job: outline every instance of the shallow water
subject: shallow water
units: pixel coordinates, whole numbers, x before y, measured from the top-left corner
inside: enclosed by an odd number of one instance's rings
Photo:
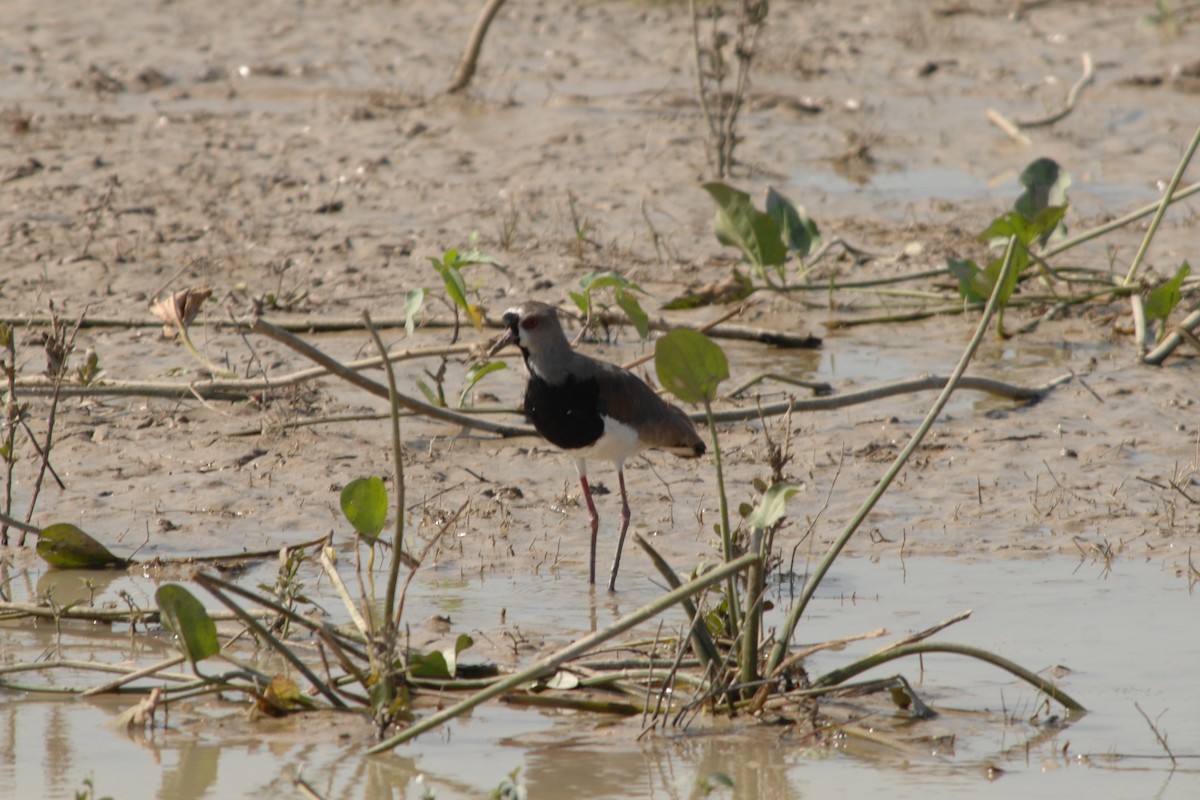
[[[842,752],[789,745],[784,730],[769,728],[732,735],[700,730],[631,741],[639,721],[488,706],[385,757],[363,758],[365,728],[349,718],[316,717],[324,730],[318,738],[286,721],[245,722],[240,705],[206,707],[183,722],[133,738],[105,726],[130,701],[53,699],[7,692],[0,716],[0,797],[61,797],[91,775],[99,793],[121,798],[291,796],[285,776],[297,768],[326,797],[418,797],[429,786],[442,798],[479,797],[517,766],[532,796],[660,798],[691,795],[696,779],[720,771],[734,778],[734,797],[791,798],[833,792],[847,785],[900,797],[959,797],[965,790],[1035,796],[1190,797],[1196,779],[1186,759],[1174,777],[1138,707],[1155,720],[1177,755],[1194,755],[1200,742],[1200,718],[1188,666],[1200,660],[1194,584],[1156,563],[1123,560],[1112,565],[1058,557],[1041,560],[911,558],[841,559],[831,572],[798,633],[798,642],[817,642],[886,626],[890,636],[817,655],[805,664],[814,676],[876,649],[883,643],[970,608],[973,615],[938,638],[983,647],[1036,671],[1066,666],[1060,685],[1088,708],[1089,714],[1057,731],[1023,724],[1025,717],[1047,717],[1033,690],[987,665],[948,655],[896,663],[869,678],[901,673],[942,716],[909,730],[954,736],[953,747],[935,754],[848,742]],[[408,601],[413,620],[450,613],[456,630],[494,629],[498,608],[506,608],[509,628],[552,629],[565,639],[634,607],[658,592],[633,571],[617,601],[600,591],[592,605],[572,569],[559,576],[494,578],[481,583],[442,579],[432,573],[416,583]],[[126,634],[98,635],[89,626],[68,625],[61,636],[65,656],[129,650]],[[5,662],[31,660],[54,642],[51,628],[7,625]],[[144,661],[170,654],[142,645],[136,653]],[[1109,752],[1132,757],[1102,767]],[[881,721],[903,713],[876,706]],[[128,579],[135,589],[150,590],[142,579]],[[778,608],[788,604],[779,587]]]

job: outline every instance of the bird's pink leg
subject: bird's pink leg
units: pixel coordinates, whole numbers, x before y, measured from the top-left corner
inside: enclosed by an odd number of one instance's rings
[[[589,514],[591,538],[590,549],[589,584],[595,584],[595,570],[599,517],[592,496],[585,472],[581,466],[579,472],[580,481]]]
[[[623,473],[623,464],[618,462],[618,476],[622,505],[620,518],[621,524],[617,548],[610,575],[609,592],[615,591],[615,583],[617,576],[624,542],[631,517]]]

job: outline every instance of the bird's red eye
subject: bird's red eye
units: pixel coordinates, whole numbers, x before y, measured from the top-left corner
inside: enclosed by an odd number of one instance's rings
[[[538,323],[538,319],[535,317],[528,317],[520,321],[520,327],[526,330],[531,330],[537,327]]]

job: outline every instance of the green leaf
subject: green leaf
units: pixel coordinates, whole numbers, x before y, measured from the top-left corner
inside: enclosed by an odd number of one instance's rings
[[[797,207],[787,198],[772,188],[768,188],[766,203],[766,212],[775,220],[781,231],[783,240],[790,249],[798,253],[804,259],[820,246],[820,235],[816,223],[808,216],[803,207]]]
[[[441,273],[448,296],[459,307],[465,311],[469,311],[470,304],[466,296],[467,291],[465,282],[459,269],[452,265],[445,267]]]
[[[701,333],[686,329],[674,330],[657,340],[655,352],[656,373],[661,384],[684,402],[710,404],[715,398],[719,383],[729,377],[728,361],[721,348]]]
[[[773,217],[754,208],[748,194],[718,181],[702,184],[719,206],[714,223],[716,237],[722,244],[737,247],[753,266],[756,274],[762,279],[766,279],[765,267],[782,265],[787,257],[787,248],[781,238],[780,227]]]
[[[608,270],[585,275],[580,281],[581,287],[588,292],[605,288],[627,289],[643,291],[635,284],[614,271]]]
[[[453,671],[443,651],[431,651],[427,653],[409,654],[409,673],[412,677],[419,678],[447,680],[453,678]]]
[[[473,640],[468,634],[460,634],[452,646],[439,651],[432,651],[422,654],[411,654],[409,660],[409,672],[413,677],[450,680],[456,675],[458,655],[473,645]]]
[[[472,247],[472,249],[461,256],[458,262],[457,266],[496,265],[500,263],[497,259],[490,255],[483,252],[476,248]]]
[[[781,519],[786,512],[786,502],[794,495],[803,490],[803,486],[780,482],[772,485],[763,496],[758,505],[749,516],[747,523],[754,529],[765,529],[769,528]]]
[[[65,569],[100,569],[110,567],[125,567],[131,562],[116,556],[101,544],[71,523],[58,523],[42,529],[37,542],[37,553],[50,567]]]
[[[1013,293],[1021,275],[1029,263],[1029,253],[1025,245],[1019,244],[1014,247],[1012,266],[1008,272],[1005,282],[1001,287],[997,301],[1000,309],[1005,308]],[[999,277],[1004,264],[1004,258],[1002,254],[990,263],[984,272],[989,287],[994,287]]]
[[[948,258],[947,262],[948,268],[958,282],[960,294],[967,300],[971,302],[985,302],[991,294],[992,280],[977,266],[973,260]]]
[[[614,295],[617,303],[627,315],[642,341],[647,340],[649,333],[649,317],[633,294],[623,289],[618,289]]]
[[[388,499],[386,487],[380,477],[373,476],[354,480],[343,488],[340,497],[340,504],[342,512],[357,532],[372,543],[376,540],[384,525],[388,509]]]
[[[177,636],[180,648],[193,665],[219,652],[220,648],[215,625],[202,604],[183,586],[176,584],[165,584],[158,589],[155,596],[163,624]]]
[[[444,406],[443,400],[438,393],[431,389],[427,383],[419,379],[416,383],[417,387],[430,405],[439,406]]]
[[[464,406],[466,398],[469,393],[482,378],[489,374],[498,370],[506,368],[505,362],[501,361],[494,361],[474,366],[467,373],[465,377],[467,384],[460,394],[458,405],[461,409]]]
[[[1072,182],[1071,176],[1051,158],[1039,158],[1028,165],[1018,179],[1025,190],[1014,203],[1014,209],[1028,219],[1032,219],[1045,209],[1054,206],[1064,206],[1068,204],[1067,190]]]
[[[1181,289],[1182,283],[1190,274],[1191,270],[1188,262],[1184,261],[1174,276],[1170,279],[1150,292],[1145,302],[1145,313],[1148,318],[1165,321],[1180,301],[1182,296]]]
[[[424,288],[407,291],[403,309],[405,321],[405,329],[408,338],[412,338],[415,330],[414,317],[422,305],[426,292]]]
[[[979,240],[985,242],[1001,239],[1006,243],[1009,236],[1016,236],[1018,241],[1027,242],[1031,241],[1033,237],[1030,221],[1017,211],[1009,211],[995,218],[984,232],[979,235]]]

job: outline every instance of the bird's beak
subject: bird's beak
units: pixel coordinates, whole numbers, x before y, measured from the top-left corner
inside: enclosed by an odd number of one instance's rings
[[[492,346],[486,355],[490,358],[509,345],[517,342],[517,336],[515,331],[511,328],[507,328],[504,333]]]

